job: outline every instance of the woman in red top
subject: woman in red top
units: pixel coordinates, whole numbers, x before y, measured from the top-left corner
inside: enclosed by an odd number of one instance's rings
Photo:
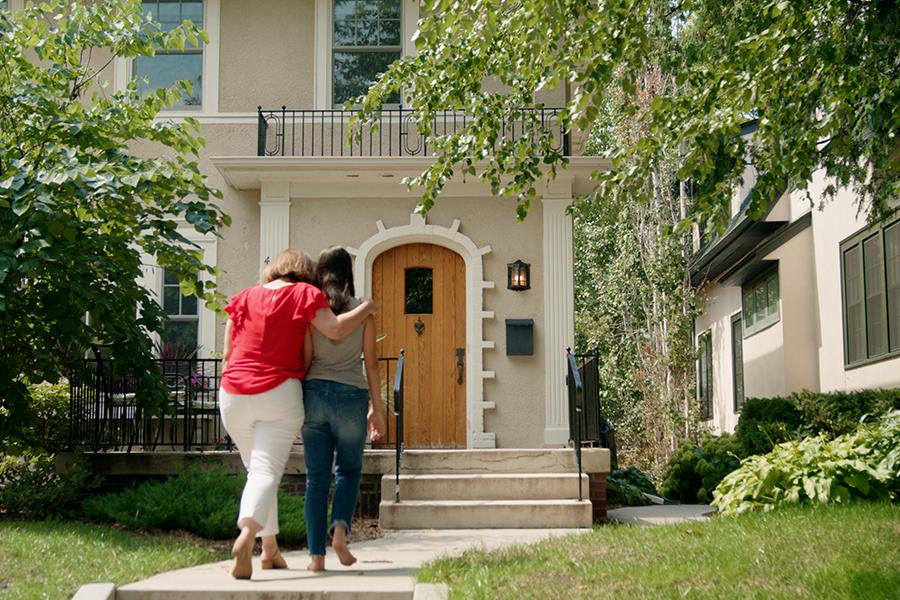
[[[233,546],[232,553],[235,559],[232,574],[235,578],[246,579],[252,575],[252,550],[256,537],[263,537],[262,568],[287,568],[274,537],[278,533],[277,490],[294,438],[303,420],[303,408],[301,380],[306,373],[301,350],[310,324],[331,339],[340,339],[358,327],[374,310],[374,304],[367,300],[356,309],[336,317],[329,307],[324,294],[308,282],[313,280],[313,264],[309,256],[288,248],[264,269],[263,284],[245,289],[235,295],[225,309],[231,317],[226,325],[224,348],[224,368],[219,396],[223,424],[240,453],[248,474],[241,500],[237,524],[241,531]]]

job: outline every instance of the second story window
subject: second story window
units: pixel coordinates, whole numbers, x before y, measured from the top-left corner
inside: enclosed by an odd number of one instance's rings
[[[749,284],[743,286],[742,291],[743,332],[745,336],[751,335],[779,321],[779,288],[778,269],[776,268]]]
[[[133,74],[142,93],[149,93],[159,88],[172,88],[179,80],[191,81],[193,89],[190,96],[184,96],[171,108],[186,110],[200,110],[202,105],[202,87],[203,53],[202,42],[196,47],[187,42],[184,50],[157,52],[155,56],[149,57],[142,56],[135,59],[133,66]],[[144,15],[150,14],[152,19],[165,31],[169,31],[181,25],[184,20],[192,21],[199,26],[203,27],[203,0],[156,0],[142,2],[142,11]]]
[[[895,220],[868,228],[841,244],[845,366],[849,366],[884,357],[897,356],[900,352],[900,220]]]
[[[365,93],[371,84],[390,64],[401,56],[401,0],[333,0],[332,75],[332,103],[339,108],[345,102]],[[386,102],[399,105],[399,93]]]

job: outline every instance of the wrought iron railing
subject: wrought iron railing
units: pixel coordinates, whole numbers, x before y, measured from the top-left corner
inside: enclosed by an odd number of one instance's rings
[[[400,483],[401,461],[403,446],[403,406],[405,351],[401,349],[399,358],[397,362],[393,386],[394,412],[396,423],[395,467],[395,501],[400,503]]]
[[[71,449],[79,448],[92,451],[115,450],[154,450],[164,447],[183,450],[227,448],[231,445],[220,420],[218,405],[218,390],[221,373],[221,361],[217,359],[157,359],[157,363],[163,374],[169,398],[169,405],[158,414],[147,411],[137,399],[135,377],[114,377],[110,362],[99,357],[91,359],[83,359],[83,368],[74,372],[70,379],[69,443]]]
[[[335,109],[313,110],[289,110],[284,106],[279,109],[265,109],[258,107],[258,156],[318,156],[322,157],[351,156],[430,156],[429,148],[425,137],[416,127],[411,109],[383,109],[379,127],[375,129],[367,125],[362,127],[360,136],[352,143],[347,143],[348,123],[354,111]],[[570,155],[569,137],[559,120],[561,109],[557,108],[523,109],[512,115],[503,124],[499,141],[517,139],[527,136],[533,136],[540,130],[552,133],[557,144],[553,149],[565,155]],[[472,121],[472,115],[450,110],[436,113],[431,124],[432,134],[441,136],[458,132]]]
[[[577,438],[581,445],[609,448],[613,467],[616,463],[615,433],[612,424],[602,415],[599,364],[599,354],[572,354],[567,348],[567,361],[569,369],[577,374],[582,387],[580,394],[580,404],[577,402],[579,392],[573,389],[573,378],[569,375],[569,413],[570,441],[574,442]],[[580,405],[580,414],[577,412]]]

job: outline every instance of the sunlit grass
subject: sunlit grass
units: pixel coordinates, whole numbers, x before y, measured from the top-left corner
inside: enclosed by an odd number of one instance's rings
[[[498,551],[469,551],[460,558],[439,560],[426,566],[419,574],[419,581],[449,583],[452,598],[564,599],[577,598],[760,598],[863,599],[896,598],[900,587],[900,507],[882,504],[860,504],[843,507],[800,508],[715,519],[710,522],[650,528],[611,525],[598,527],[591,533],[548,540],[537,544]]]
[[[0,599],[69,599],[83,583],[111,582],[121,585],[148,577],[156,573],[223,559],[229,554],[222,547],[196,540],[164,535],[137,534],[114,529],[108,526],[65,522],[30,522],[0,519]]]

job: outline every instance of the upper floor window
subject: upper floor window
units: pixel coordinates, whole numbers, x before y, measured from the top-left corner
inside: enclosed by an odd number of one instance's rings
[[[712,342],[711,329],[698,336],[697,340],[698,346],[698,357],[697,390],[699,403],[700,415],[701,420],[708,420],[712,418],[713,414],[712,408],[713,394],[713,367]]]
[[[172,107],[176,109],[200,110],[202,105],[203,44],[198,39],[198,45],[194,46],[188,40],[184,50],[170,50],[156,53],[153,57],[142,56],[135,59],[133,65],[133,75],[137,80],[140,91],[145,94],[160,88],[172,88],[178,81],[185,80],[192,82],[192,92],[190,96],[184,96]],[[203,0],[155,0],[142,2],[142,10],[144,15],[150,14],[154,22],[158,23],[162,30],[169,31],[181,25],[184,20],[192,21],[199,26],[203,27]]]
[[[4,9],[7,8],[7,1],[5,0],[0,0],[0,9]]]
[[[332,73],[332,101],[335,106],[341,106],[345,102],[365,93],[373,81],[394,61],[400,57],[402,52],[401,29],[401,0],[333,0]],[[386,100],[390,104],[399,104],[399,93]]]
[[[854,365],[871,359],[900,354],[900,219],[895,219],[891,222],[865,230],[840,245],[841,256],[845,365]]]
[[[745,335],[749,336],[779,321],[779,281],[777,267],[771,271],[742,288],[742,295],[743,331]]]
[[[181,292],[180,285],[177,277],[168,270],[164,270],[162,296],[164,309],[168,316],[161,335],[161,343],[162,353],[177,356],[185,356],[194,354],[199,347],[199,314],[197,297],[185,295]]]

